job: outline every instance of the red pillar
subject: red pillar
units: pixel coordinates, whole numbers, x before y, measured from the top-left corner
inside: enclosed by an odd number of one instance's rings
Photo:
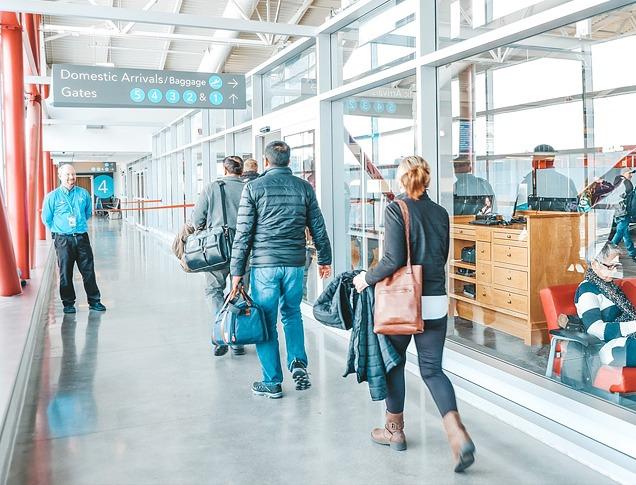
[[[41,123],[42,113],[40,109],[40,131],[38,152],[37,175],[37,179],[36,218],[35,222],[37,231],[37,240],[46,240],[46,229],[41,219],[42,206],[45,193],[45,175],[44,168],[48,161],[44,158],[43,146],[42,125]]]
[[[20,281],[18,277],[16,262],[12,244],[11,237],[7,220],[4,203],[0,190],[0,296],[12,296],[22,293]]]
[[[25,158],[24,86],[23,56],[22,45],[22,33],[16,14],[11,12],[0,12],[1,40],[1,46],[0,67],[2,71],[3,85],[3,98],[4,140],[7,180],[7,203],[9,216],[8,220],[18,267],[24,280],[30,278],[27,203],[27,192]]]
[[[36,265],[35,256],[36,224],[36,218],[39,208],[37,205],[37,180],[40,143],[40,127],[41,113],[40,98],[35,85],[28,85],[28,94],[26,114],[26,155],[27,177],[27,189],[28,225],[30,260],[32,269]]]

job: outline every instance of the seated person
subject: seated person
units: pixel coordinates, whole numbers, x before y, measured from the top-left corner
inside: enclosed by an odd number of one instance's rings
[[[578,286],[575,296],[575,304],[578,315],[582,321],[587,333],[598,338],[605,343],[599,351],[600,362],[604,365],[611,365],[621,367],[636,367],[636,309],[623,292],[612,280],[623,275],[619,259],[621,252],[619,248],[611,243],[607,243],[591,263],[585,275],[585,279]]]
[[[475,176],[472,172],[472,163],[466,159],[457,159],[453,163],[456,179],[453,187],[454,205],[454,215],[490,214],[495,212],[495,196],[493,188],[487,180],[483,178]]]
[[[555,156],[555,149],[549,145],[543,144],[535,147],[532,162],[532,171],[525,176],[520,183],[517,190],[517,210],[524,210],[532,209],[528,203],[528,198],[534,194],[537,197],[555,199],[567,199],[576,200],[578,193],[575,184],[570,178],[560,173],[554,168]],[[533,173],[536,174],[534,192],[533,191]]]

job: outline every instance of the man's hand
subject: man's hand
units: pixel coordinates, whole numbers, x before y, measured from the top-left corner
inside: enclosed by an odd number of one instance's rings
[[[232,287],[228,297],[229,300],[233,300],[238,294],[240,286],[242,282],[242,276],[233,276],[232,279]]]
[[[325,279],[331,276],[331,265],[318,265],[318,269],[320,279]]]
[[[353,278],[353,283],[358,293],[363,293],[361,292],[369,286],[366,281],[365,274],[366,276],[366,271],[363,271]]]

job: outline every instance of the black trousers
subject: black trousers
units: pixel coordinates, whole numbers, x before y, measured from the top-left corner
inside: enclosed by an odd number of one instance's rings
[[[74,267],[76,263],[82,276],[84,286],[89,304],[100,302],[100,292],[97,285],[95,277],[93,255],[87,232],[82,234],[70,235],[54,234],[54,243],[56,251],[60,276],[60,296],[64,306],[70,306],[75,304],[76,296],[73,283],[73,277]]]
[[[442,357],[446,335],[447,316],[439,319],[431,320],[425,320],[425,329],[423,333],[414,335],[418,358],[418,362],[421,376],[429,390],[441,415],[445,415],[450,411],[457,411],[456,398],[452,384],[442,370]],[[402,364],[392,369],[387,375],[387,381],[388,393],[385,401],[388,412],[398,414],[403,412],[405,397],[405,379],[404,374],[405,360]],[[396,349],[404,358],[412,335],[396,335],[388,337]]]

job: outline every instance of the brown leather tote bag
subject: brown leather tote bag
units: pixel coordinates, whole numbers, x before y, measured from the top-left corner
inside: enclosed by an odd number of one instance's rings
[[[422,267],[418,265],[411,265],[410,228],[410,219],[407,205],[404,201],[396,199],[402,213],[405,225],[407,256],[407,264],[392,275],[379,282],[375,286],[374,329],[375,334],[394,335],[412,335],[424,332],[421,308],[422,286]]]

